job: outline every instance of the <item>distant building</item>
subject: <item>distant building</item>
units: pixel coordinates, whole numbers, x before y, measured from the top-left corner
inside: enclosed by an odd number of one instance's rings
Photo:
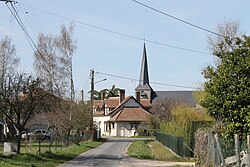
[[[98,100],[94,100],[93,107],[93,119],[95,127],[100,130],[101,135],[112,136],[134,136],[136,133],[136,131],[139,127],[144,128],[144,124],[143,124],[151,114],[149,111],[151,105],[161,99],[180,101],[190,106],[196,106],[196,102],[193,96],[193,91],[154,91],[152,87],[150,86],[147,56],[145,43],[144,42],[143,53],[139,82],[138,86],[135,89],[135,97],[131,96],[125,98],[125,90],[120,90],[120,94],[119,97],[111,97],[107,99]]]
[[[143,99],[148,99],[151,103],[155,103],[157,100],[162,99],[168,99],[173,100],[180,101],[190,106],[196,106],[197,104],[195,99],[193,96],[194,91],[154,91],[150,85],[149,76],[148,65],[147,60],[146,47],[144,42],[143,54],[143,58],[142,59],[140,75],[139,82],[138,86],[135,89],[136,92],[140,94],[140,98]]]

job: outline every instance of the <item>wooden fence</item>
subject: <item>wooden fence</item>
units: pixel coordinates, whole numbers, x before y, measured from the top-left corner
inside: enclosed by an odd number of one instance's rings
[[[205,166],[224,167],[250,167],[250,134],[247,138],[247,147],[243,147],[243,141],[240,141],[238,133],[234,135],[234,141],[230,139],[226,139],[227,144],[223,143],[226,141],[220,139],[218,134],[211,134],[211,132],[208,136],[208,143],[207,148],[204,147],[207,151],[206,157],[202,157],[205,159],[206,163],[205,164],[195,165],[197,166],[201,166],[199,165]]]

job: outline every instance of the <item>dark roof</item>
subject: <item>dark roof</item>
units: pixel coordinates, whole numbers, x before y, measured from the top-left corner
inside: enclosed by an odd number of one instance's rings
[[[184,103],[190,106],[196,106],[197,103],[193,95],[193,91],[154,91],[153,94],[153,99],[152,103],[155,103],[157,100],[162,99],[169,99],[179,101]]]
[[[152,90],[151,86],[148,84],[143,85],[139,84],[135,89],[137,91],[148,90]]]
[[[146,49],[145,43],[144,42],[143,54],[141,66],[140,77],[139,85],[142,85],[149,84],[149,81],[148,68],[147,58]]]

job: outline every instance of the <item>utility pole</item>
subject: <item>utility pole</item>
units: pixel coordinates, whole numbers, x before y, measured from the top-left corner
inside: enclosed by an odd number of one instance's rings
[[[84,102],[84,90],[81,90],[81,98],[83,104]]]
[[[90,106],[91,111],[90,118],[91,116],[90,129],[93,130],[93,107],[94,93],[94,69],[91,69],[90,74],[90,79],[91,91],[90,89],[91,97],[91,108]]]

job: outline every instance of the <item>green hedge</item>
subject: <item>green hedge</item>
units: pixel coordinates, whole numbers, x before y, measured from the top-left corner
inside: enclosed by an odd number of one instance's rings
[[[184,156],[190,157],[188,156],[193,156],[193,152],[190,150],[194,150],[195,142],[194,136],[196,132],[199,128],[211,127],[213,124],[213,122],[211,121],[193,121],[195,122],[186,123],[168,122],[162,122],[160,125],[160,132],[163,133],[172,135],[179,136],[184,138],[184,143],[185,147],[184,152]]]

